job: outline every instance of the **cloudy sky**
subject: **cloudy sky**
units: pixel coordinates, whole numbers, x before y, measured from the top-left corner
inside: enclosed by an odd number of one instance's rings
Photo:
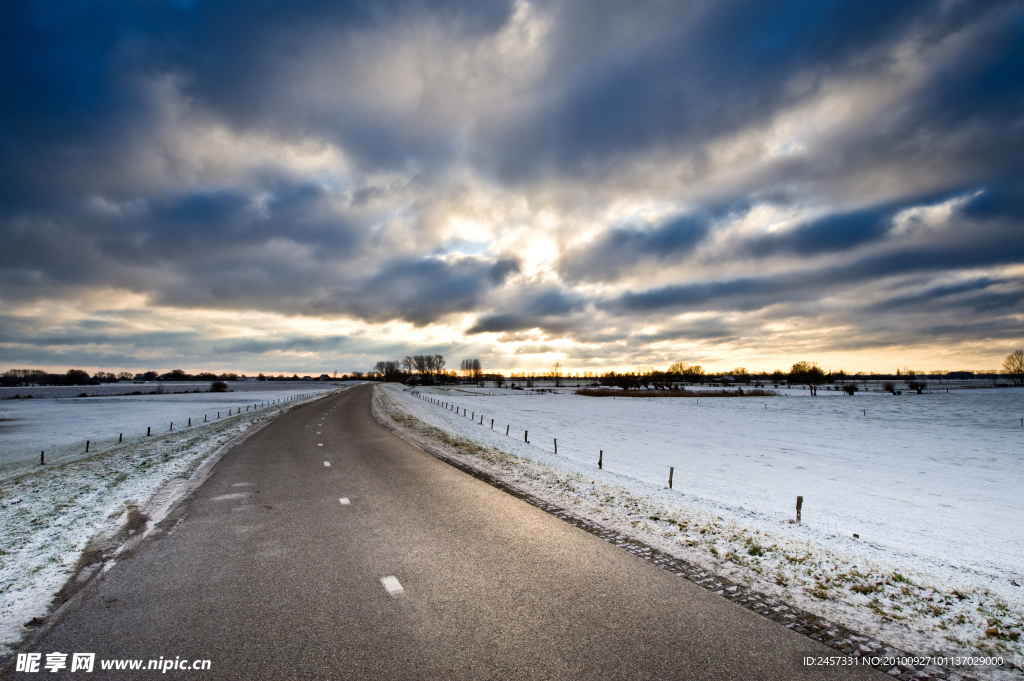
[[[804,359],[847,370],[990,368],[1024,342],[1024,6],[1017,1],[785,1],[437,0],[342,2],[334,0],[13,0],[0,9],[0,367],[300,372],[366,370],[378,359],[428,352],[481,359],[486,369],[543,369],[558,361],[575,371],[688,361],[713,369],[776,369]]]

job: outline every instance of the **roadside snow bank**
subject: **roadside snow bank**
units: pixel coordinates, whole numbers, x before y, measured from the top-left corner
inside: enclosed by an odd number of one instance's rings
[[[765,409],[764,400],[723,399],[701,414],[670,419],[672,398],[643,401],[565,396],[500,397],[430,389],[412,392],[390,385],[377,392],[380,406],[404,429],[440,444],[457,458],[530,493],[744,585],[917,654],[950,654],[1020,655],[1024,599],[1016,545],[971,564],[982,544],[1020,533],[1019,464],[1013,463],[1014,451],[1001,451],[1014,435],[1000,431],[994,438],[965,428],[954,437],[974,443],[962,458],[1002,456],[999,472],[981,466],[985,478],[1002,477],[1014,496],[1004,499],[999,484],[990,488],[994,500],[974,513],[992,513],[1010,523],[994,539],[980,535],[967,518],[951,527],[935,527],[911,513],[872,519],[871,541],[855,540],[837,520],[813,521],[795,524],[783,512],[764,507],[763,494],[772,472],[760,454],[767,453],[775,467],[808,462],[822,479],[839,478],[840,484],[816,488],[828,501],[860,513],[915,494],[916,488],[893,483],[893,478],[929,470],[949,447],[920,447],[920,456],[909,458],[905,447],[893,458],[891,443],[882,453],[893,459],[884,469],[865,472],[863,478],[874,478],[874,489],[851,472],[864,464],[851,454],[886,444],[876,431],[898,428],[907,442],[934,442],[935,415],[895,412],[892,402],[856,402],[856,407],[887,413],[888,426],[878,416],[871,429],[862,429],[838,408],[855,406],[842,400],[778,398]],[[961,477],[930,488],[952,503],[974,502]],[[704,455],[690,457],[676,467],[674,491],[666,488],[668,465],[683,445]],[[952,532],[945,540],[965,547],[944,557],[927,550],[936,535]],[[596,442],[609,442],[605,452],[617,470],[596,470]],[[975,668],[970,672],[991,678],[1024,678],[1009,666],[1002,670]],[[826,412],[833,412],[831,429],[806,437],[808,419],[826,422]],[[729,474],[710,476],[709,466],[729,462]],[[755,410],[775,411],[768,431]],[[459,414],[428,402],[430,398],[459,406]],[[971,410],[971,404],[951,403],[939,411]],[[553,453],[553,436],[568,432],[575,437],[559,440],[557,456]],[[717,427],[721,437],[702,439],[701,431]],[[975,420],[985,425],[998,417],[982,413]],[[817,514],[827,500],[815,496]],[[748,433],[742,423],[756,423]],[[523,442],[528,428],[531,444]]]

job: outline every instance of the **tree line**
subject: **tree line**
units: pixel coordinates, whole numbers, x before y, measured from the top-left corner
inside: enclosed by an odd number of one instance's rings
[[[380,360],[366,377],[371,379],[425,384],[436,383],[473,383],[492,382],[499,387],[509,382],[515,387],[531,387],[538,381],[552,382],[557,387],[570,383],[595,387],[606,386],[630,390],[643,388],[674,389],[685,385],[728,384],[752,384],[757,387],[788,385],[806,387],[814,396],[822,384],[833,384],[848,394],[855,394],[869,380],[882,383],[883,389],[897,393],[902,385],[921,394],[930,380],[963,380],[975,378],[991,379],[994,385],[1000,376],[1005,376],[1015,385],[1024,385],[1024,351],[1018,350],[1009,354],[1003,364],[1003,372],[995,371],[984,372],[939,370],[924,372],[905,367],[898,369],[893,373],[826,371],[813,361],[798,361],[787,370],[752,372],[741,366],[729,371],[708,373],[700,366],[681,361],[675,362],[663,371],[650,366],[641,366],[631,372],[578,372],[574,375],[557,362],[546,371],[512,372],[508,378],[499,373],[484,373],[479,359],[463,359],[458,372],[444,370],[445,363],[442,355],[418,355],[400,360]]]
[[[98,385],[104,383],[143,381],[172,381],[185,382],[236,381],[247,376],[229,372],[217,374],[209,372],[204,372],[193,374],[177,369],[163,373],[152,371],[137,373],[124,371],[116,373],[99,371],[91,375],[82,369],[71,369],[64,373],[51,373],[36,369],[11,369],[0,375],[0,386],[10,387],[35,385],[48,386],[71,386]],[[284,375],[274,376],[266,376],[260,373],[257,380],[278,381],[302,380],[296,373],[289,377]]]
[[[163,380],[168,381],[217,381],[237,380],[238,376],[232,373],[216,374],[210,373],[188,374],[181,370],[176,370],[162,374],[155,371],[136,373],[124,371],[117,373],[99,371],[91,375],[82,369],[70,369],[64,373],[51,373],[36,369],[10,369],[0,376],[0,386],[24,386],[33,385],[64,386],[97,385],[104,383]]]

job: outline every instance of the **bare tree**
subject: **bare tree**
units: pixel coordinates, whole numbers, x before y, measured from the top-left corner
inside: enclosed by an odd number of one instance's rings
[[[681,361],[677,361],[670,365],[671,366],[667,369],[667,373],[676,374],[685,374],[688,367],[688,363]]]
[[[562,378],[563,374],[561,362],[555,362],[551,368],[551,375],[554,380],[556,387],[561,387],[562,383]]]
[[[465,359],[460,362],[460,370],[463,376],[466,381],[479,381],[483,375],[481,363],[479,359]]]
[[[1019,386],[1024,386],[1024,350],[1018,349],[1006,356],[1003,365],[1004,372],[1009,376],[1013,384]]]
[[[917,394],[922,394],[923,390],[927,387],[927,382],[923,380],[917,380],[912,377],[916,374],[911,374],[911,379],[906,381],[906,386],[910,389],[916,390]]]

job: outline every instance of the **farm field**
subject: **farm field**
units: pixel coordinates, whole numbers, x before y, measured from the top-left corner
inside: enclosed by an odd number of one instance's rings
[[[512,455],[547,472],[523,476],[591,509],[595,516],[656,539],[678,554],[722,571],[865,631],[883,634],[914,651],[959,650],[1019,650],[1024,578],[1024,495],[1019,494],[1024,480],[1024,391],[1010,388],[895,395],[884,393],[845,394],[783,390],[776,398],[601,398],[492,389],[405,389],[389,386],[385,396],[398,408],[433,428]],[[802,523],[794,523],[796,496],[803,496]],[[951,592],[973,595],[943,605]],[[460,410],[459,415],[430,401],[439,400]],[[666,517],[690,520],[665,526]],[[667,488],[670,467],[674,468],[672,490]],[[883,601],[891,584],[896,596]],[[596,465],[603,450],[603,471]],[[914,588],[899,586],[904,577]]]

